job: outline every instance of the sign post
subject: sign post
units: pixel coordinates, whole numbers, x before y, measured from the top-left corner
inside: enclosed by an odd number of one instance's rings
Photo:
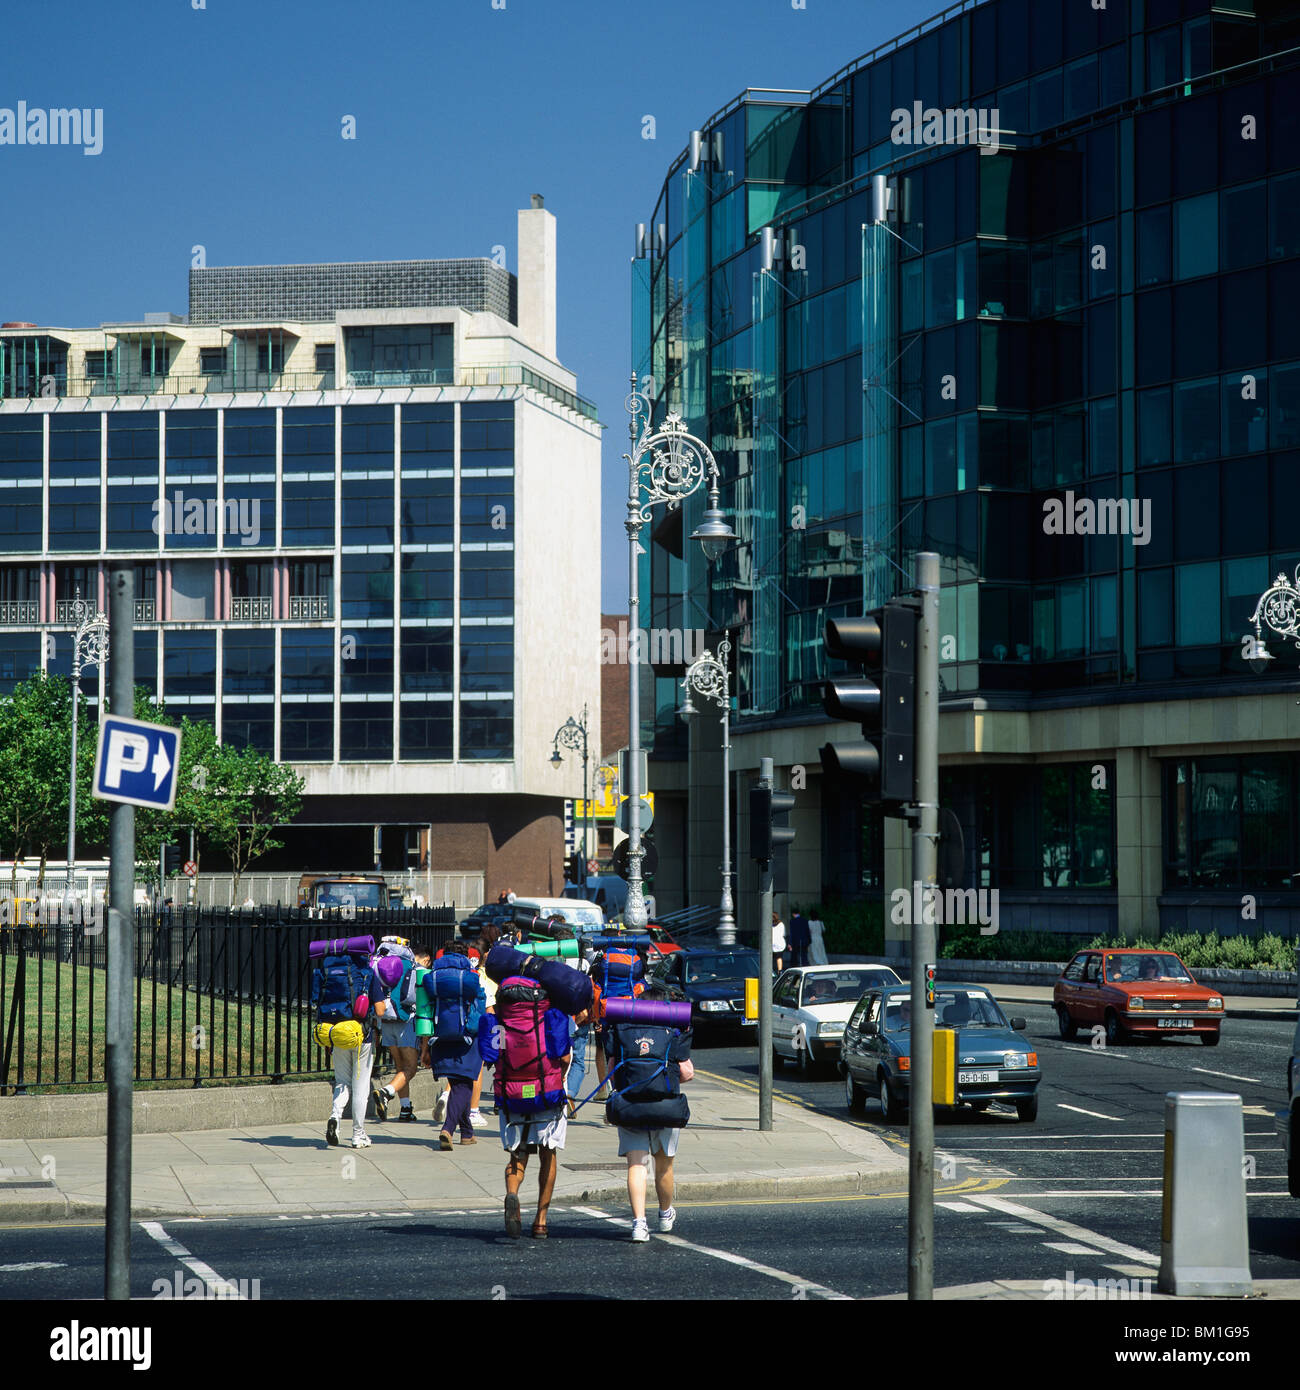
[[[109,575],[111,712],[101,720],[92,796],[113,802],[110,827],[110,901],[108,921],[106,1039],[107,1117],[105,1283],[105,1300],[130,1299],[130,1240],[133,1072],[134,1051],[132,986],[135,974],[134,923],[135,804],[171,811],[175,800],[181,731],[129,718],[117,712],[134,708],[134,569],[114,566]]]

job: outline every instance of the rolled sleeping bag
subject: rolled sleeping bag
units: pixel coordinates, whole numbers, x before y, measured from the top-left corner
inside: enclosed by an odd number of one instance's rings
[[[579,942],[575,939],[556,940],[545,938],[518,944],[517,949],[525,954],[530,954],[540,958],[548,958],[577,959],[580,954]]]
[[[598,1009],[599,1015],[609,1022],[631,1022],[650,1025],[670,1026],[684,1030],[691,1027],[691,1006],[689,1001],[659,1001],[625,998],[601,999]]]
[[[498,944],[488,953],[483,967],[489,977],[498,983],[511,976],[520,975],[537,981],[546,991],[554,1007],[571,1016],[593,1008],[592,977],[558,960],[542,958],[506,944]]]
[[[422,986],[423,978],[431,972],[423,967],[416,967],[414,973],[416,1004],[416,1037],[432,1037],[434,1029],[434,1002]]]
[[[638,951],[645,951],[653,948],[656,944],[653,938],[648,935],[599,935],[588,939],[595,950],[601,951],[611,947],[622,947]]]
[[[376,948],[373,936],[368,936],[315,940],[309,942],[309,958],[313,958],[339,954],[356,955],[364,956],[367,961],[375,954]]]
[[[316,1042],[323,1048],[331,1048],[343,1050],[354,1050],[359,1048],[364,1040],[365,1034],[362,1025],[355,1020],[331,1024],[324,1022],[316,1024],[313,1033]]]

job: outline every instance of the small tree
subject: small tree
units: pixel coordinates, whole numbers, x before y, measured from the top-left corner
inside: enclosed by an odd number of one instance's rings
[[[241,879],[252,863],[270,850],[281,848],[284,840],[276,838],[278,831],[299,812],[305,782],[288,766],[280,764],[251,746],[238,751],[213,744],[212,756],[215,766],[210,769],[209,787],[221,811],[209,821],[207,840],[230,856],[234,877],[232,899],[237,899]]]

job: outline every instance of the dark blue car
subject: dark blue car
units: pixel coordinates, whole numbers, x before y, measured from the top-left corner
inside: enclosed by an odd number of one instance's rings
[[[656,976],[682,989],[691,1004],[693,1032],[697,1041],[727,1034],[739,1034],[757,1040],[757,1019],[749,1020],[744,1017],[745,979],[760,977],[758,953],[750,949],[714,947],[676,951],[651,967]]]
[[[1021,1034],[1027,1023],[1021,1018],[1008,1019],[987,990],[977,986],[942,986],[936,993],[934,1026],[956,1032],[956,1102],[982,1111],[995,1101],[1013,1105],[1021,1121],[1033,1121],[1037,1115],[1037,1092],[1042,1076],[1036,1052]],[[870,990],[861,998],[846,1026],[840,1063],[849,1110],[859,1113],[868,1094],[879,1098],[883,1119],[896,1122],[904,1117],[910,1090],[910,985]]]

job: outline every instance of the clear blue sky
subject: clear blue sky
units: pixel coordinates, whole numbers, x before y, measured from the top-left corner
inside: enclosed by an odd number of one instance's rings
[[[209,265],[483,256],[501,242],[515,270],[515,211],[539,191],[559,221],[559,353],[605,421],[601,599],[607,612],[626,610],[625,468],[629,277],[635,222],[649,221],[664,173],[695,127],[745,86],[809,88],[858,55],[942,9],[941,0],[808,0],[800,11],[787,0],[507,0],[503,11],[486,0],[218,0],[140,0],[106,5],[85,0],[68,6],[6,5],[0,56],[0,107],[100,107],[104,110],[103,152],[0,145],[0,319],[80,327],[166,309],[185,313],[190,247],[203,244]],[[342,116],[355,115],[357,139],[340,138]],[[641,139],[645,114],[656,118],[657,139]]]

